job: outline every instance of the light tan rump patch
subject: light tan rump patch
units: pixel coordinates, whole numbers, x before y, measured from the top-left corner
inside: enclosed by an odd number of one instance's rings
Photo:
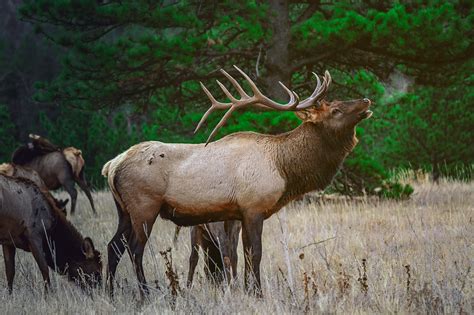
[[[0,164],[0,174],[6,175],[9,176],[13,176],[14,174],[14,166],[12,164],[8,163],[2,163],[4,164]]]
[[[81,171],[84,166],[85,162],[82,156],[82,151],[74,147],[68,147],[64,149],[63,148],[63,153],[66,159],[71,166],[74,174],[78,178]]]

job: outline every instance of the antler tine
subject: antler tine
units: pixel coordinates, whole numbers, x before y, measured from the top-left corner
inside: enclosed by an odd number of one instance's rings
[[[284,105],[281,105],[282,110],[292,110],[296,108],[296,107],[299,103],[299,96],[293,91],[288,88],[280,81],[279,82],[279,83],[285,90],[288,93],[290,97],[290,99],[288,103],[289,104],[288,106]]]
[[[316,73],[313,72],[317,80],[317,85],[311,96],[303,101],[297,106],[297,110],[299,110],[307,108],[315,105],[315,103],[324,98],[325,95],[332,80],[332,79],[328,71],[326,70],[323,78],[323,82],[322,83]]]
[[[250,86],[254,94],[254,96],[263,96],[263,95],[257,87],[251,78],[243,71],[235,65],[234,64],[234,68],[241,73],[242,76],[246,79]]]
[[[215,127],[209,136],[206,142],[205,146],[207,146],[210,141],[221,127],[224,125],[232,113],[237,107],[233,106],[232,106],[224,115],[219,122]]]
[[[216,109],[227,109],[231,107],[233,103],[226,103],[218,102],[209,91],[201,81],[200,84],[203,90],[210,100],[211,102],[211,106],[205,113],[199,122],[197,126],[194,131],[195,134],[200,128],[209,115]]]
[[[232,104],[234,104],[238,101],[228,90],[219,80],[216,80],[217,83],[220,87],[224,93],[230,100]]]
[[[330,84],[332,80],[332,79],[328,71],[326,70],[324,74],[324,79],[325,83],[322,90],[319,94],[323,97],[325,96]]]
[[[195,134],[200,128],[209,115],[215,110],[215,107],[211,106],[205,113],[200,120],[197,126],[194,131]]]
[[[326,80],[328,81],[327,84],[328,88],[331,82],[332,82],[332,78],[328,70],[326,70],[325,73],[325,77],[327,76],[328,79]]]
[[[324,79],[325,83],[321,92],[320,93],[321,96],[324,97],[328,89],[329,85],[332,80],[330,75],[328,71],[326,70],[324,74]]]
[[[217,101],[205,86],[201,81],[200,83],[201,87],[210,100],[211,102],[211,107],[215,107],[217,109],[226,109],[233,105],[231,104],[233,103],[224,103]]]
[[[234,64],[234,68],[241,73],[243,77],[247,80],[254,94],[253,99],[254,97],[253,103],[260,103],[265,106],[278,110],[291,110],[295,109],[299,102],[299,98],[296,93],[292,91],[288,88],[281,82],[278,83],[286,90],[290,97],[290,101],[285,105],[279,104],[273,101],[264,95],[257,87],[247,74],[235,65]]]
[[[243,89],[234,78],[223,69],[220,70],[232,84],[236,90],[237,90],[241,97],[242,98],[250,98],[250,97]]]
[[[321,82],[319,76],[314,72],[311,73],[316,77],[317,82],[317,86],[316,86],[314,91],[313,92],[310,97],[315,97],[318,93],[321,88]]]

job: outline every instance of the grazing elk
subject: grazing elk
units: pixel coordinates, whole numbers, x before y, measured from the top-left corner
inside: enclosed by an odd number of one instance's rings
[[[15,273],[15,256],[17,247],[32,253],[40,269],[46,288],[50,283],[48,266],[61,274],[67,274],[69,279],[76,282],[82,287],[100,284],[102,265],[99,252],[95,250],[92,240],[88,237],[84,238],[67,220],[62,209],[57,208],[50,194],[41,190],[31,181],[27,179],[10,177],[5,175],[0,175],[0,243],[3,247],[3,251],[8,287],[10,294],[12,291],[13,281]]]
[[[119,219],[118,229],[108,246],[108,273],[110,292],[113,292],[113,278],[122,253],[125,249],[122,238],[127,239],[140,287],[142,296],[148,292],[142,265],[143,252],[150,232],[158,215],[179,225],[187,226],[217,221],[238,220],[242,221],[242,236],[245,258],[245,286],[249,290],[261,296],[260,269],[263,221],[278,211],[290,201],[310,191],[324,189],[331,181],[345,158],[356,145],[355,126],[362,120],[371,116],[369,99],[331,102],[324,100],[331,78],[326,70],[322,84],[316,74],[317,85],[311,97],[299,102],[298,95],[280,83],[290,96],[289,103],[282,105],[264,96],[244,72],[235,67],[247,80],[254,94],[250,97],[231,75],[221,70],[241,96],[237,100],[219,81],[218,83],[231,103],[223,103],[216,101],[209,91],[202,85],[212,104],[197,126],[196,131],[213,110],[220,109],[228,110],[212,132],[205,144],[171,144],[153,141],[137,144],[105,164],[102,171],[103,175],[108,177],[108,183],[115,198]],[[209,141],[235,110],[249,106],[284,111],[293,111],[304,122],[292,131],[277,135],[267,135],[251,132],[234,133],[214,142]]]
[[[32,140],[28,145],[19,147],[13,154],[12,161],[14,164],[24,166],[35,170],[40,176],[49,190],[56,190],[63,186],[70,196],[71,200],[71,213],[75,212],[77,197],[77,191],[75,188],[75,182],[84,191],[91,205],[93,212],[96,213],[94,204],[91,193],[84,176],[84,161],[81,151],[73,147],[69,147],[61,150],[46,139],[37,135],[29,135]]]
[[[241,221],[230,220],[229,221],[219,222],[198,225],[191,227],[191,253],[189,259],[189,269],[187,281],[187,285],[189,288],[192,284],[194,274],[199,258],[199,247],[204,251],[205,271],[208,279],[220,283],[225,279],[229,282],[231,278],[235,279],[237,276],[237,267],[238,257],[237,253],[238,239],[241,228]]]

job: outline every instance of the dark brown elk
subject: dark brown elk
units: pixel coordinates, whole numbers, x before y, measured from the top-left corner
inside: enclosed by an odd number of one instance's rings
[[[208,279],[218,284],[225,280],[228,282],[232,279],[236,279],[237,275],[237,269],[238,257],[237,253],[238,239],[241,228],[241,221],[232,220],[228,221],[211,223],[194,226],[191,229],[191,253],[189,259],[189,269],[187,283],[188,288],[192,285],[195,269],[199,260],[199,247],[204,251],[205,271]]]
[[[133,146],[104,165],[102,172],[108,179],[108,183],[115,199],[119,217],[118,229],[108,246],[108,272],[110,291],[113,292],[113,279],[117,265],[125,248],[121,239],[127,240],[133,259],[142,295],[148,291],[142,265],[143,252],[150,232],[158,215],[179,225],[186,226],[218,221],[237,220],[242,221],[242,236],[245,259],[245,283],[248,290],[261,296],[260,269],[263,221],[278,211],[290,201],[310,191],[324,189],[331,181],[345,158],[356,145],[355,126],[362,120],[371,116],[369,99],[326,102],[325,97],[331,78],[327,70],[322,83],[316,75],[318,84],[310,97],[301,102],[294,92],[283,86],[290,95],[290,101],[284,105],[271,100],[262,94],[248,76],[236,67],[248,82],[254,94],[250,97],[227,72],[223,72],[241,96],[237,100],[223,85],[219,83],[231,103],[219,103],[203,85],[204,90],[212,104],[199,123],[198,128],[214,109],[228,109],[210,136],[207,144],[172,144],[153,141],[145,142]],[[235,110],[249,106],[284,111],[293,111],[304,122],[294,130],[278,135],[268,135],[251,132],[239,132],[209,143],[211,138]]]
[[[71,213],[75,212],[77,197],[77,191],[75,188],[75,182],[84,191],[91,205],[93,212],[96,213],[95,207],[89,187],[85,179],[84,172],[84,162],[81,151],[73,147],[69,147],[62,150],[52,144],[46,139],[37,135],[30,135],[31,142],[24,146],[19,147],[13,154],[12,161],[15,165],[19,165],[33,169],[38,173],[49,190],[55,190],[62,187],[69,193],[71,200]]]
[[[12,292],[15,269],[15,256],[17,248],[33,253],[34,258],[40,269],[46,288],[50,284],[49,268],[68,276],[69,280],[76,282],[82,287],[88,287],[100,284],[102,264],[99,252],[95,250],[92,240],[88,237],[84,238],[67,220],[61,209],[57,208],[54,201],[48,193],[40,190],[33,182],[23,178],[17,178],[0,175],[0,243],[3,247],[3,251],[8,287],[10,293]]]

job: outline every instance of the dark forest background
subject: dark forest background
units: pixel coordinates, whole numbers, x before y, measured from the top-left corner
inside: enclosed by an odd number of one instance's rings
[[[441,175],[466,180],[471,179],[474,160],[474,85],[473,62],[474,14],[472,1],[305,1],[281,0],[259,1],[43,0],[29,1],[7,0],[0,3],[0,162],[8,161],[14,148],[27,140],[29,133],[41,134],[60,146],[74,146],[82,150],[86,161],[86,175],[98,189],[104,184],[99,171],[105,162],[131,145],[144,140],[159,140],[167,142],[201,142],[205,140],[222,113],[211,116],[203,131],[193,135],[194,127],[209,104],[199,85],[200,80],[215,94],[225,99],[214,80],[222,78],[218,70],[223,68],[231,72],[234,64],[248,72],[267,95],[285,101],[283,92],[276,82],[281,80],[304,98],[310,94],[315,85],[311,72],[322,74],[326,68],[334,76],[328,99],[345,99],[367,97],[374,101],[374,116],[358,126],[359,144],[345,164],[331,189],[348,194],[380,194],[390,197],[404,197],[411,193],[410,187],[397,183],[393,174],[402,169],[422,169],[431,173],[435,182]],[[278,133],[296,127],[299,122],[294,114],[250,111],[236,114],[220,132],[219,137],[238,130]]]

